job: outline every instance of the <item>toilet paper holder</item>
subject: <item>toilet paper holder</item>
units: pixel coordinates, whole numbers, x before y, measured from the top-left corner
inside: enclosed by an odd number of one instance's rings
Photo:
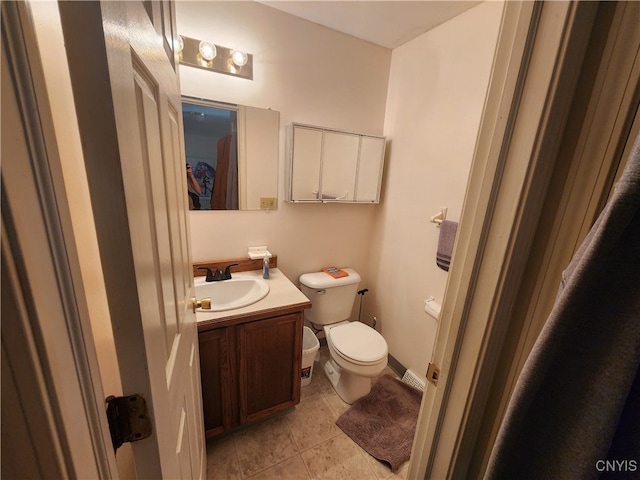
[[[424,307],[425,312],[438,321],[441,310],[441,304],[437,302],[433,296],[431,296],[425,300],[425,309]]]

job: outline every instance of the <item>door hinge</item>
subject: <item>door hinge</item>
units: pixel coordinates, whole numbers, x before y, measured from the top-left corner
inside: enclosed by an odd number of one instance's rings
[[[120,397],[110,396],[106,398],[107,406],[107,414],[109,427],[113,446],[115,452],[124,442],[133,442],[141,440],[150,436],[152,432],[152,424],[149,416],[145,398],[138,394]]]
[[[427,374],[427,380],[435,386],[437,386],[439,375],[440,377],[440,370],[435,364],[431,363],[428,365]]]

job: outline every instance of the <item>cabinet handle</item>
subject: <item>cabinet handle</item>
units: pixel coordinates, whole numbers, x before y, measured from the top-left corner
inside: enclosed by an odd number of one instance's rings
[[[319,195],[319,191],[315,190],[316,191],[312,191],[312,193],[317,199],[324,200],[344,200],[348,198],[349,192],[347,191],[341,196],[337,196],[327,195],[325,194]]]

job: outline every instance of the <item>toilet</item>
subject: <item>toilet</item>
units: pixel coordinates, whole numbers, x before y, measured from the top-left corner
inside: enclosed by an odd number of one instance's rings
[[[357,272],[350,268],[343,268],[348,275],[340,278],[335,278],[323,272],[305,273],[299,279],[301,290],[312,303],[312,308],[305,310],[305,317],[316,330],[324,330],[330,357],[324,367],[325,372],[335,390],[344,401],[351,404],[371,391],[371,379],[379,375],[387,365],[388,348],[385,339],[374,329],[358,321],[351,322],[347,321],[351,313],[361,278]]]

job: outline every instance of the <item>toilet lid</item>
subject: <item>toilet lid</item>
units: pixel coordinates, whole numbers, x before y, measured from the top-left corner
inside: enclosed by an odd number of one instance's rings
[[[372,328],[358,321],[354,321],[330,329],[330,335],[332,343],[335,349],[344,356],[362,362],[376,362],[386,356],[388,352],[386,340],[379,333]]]

